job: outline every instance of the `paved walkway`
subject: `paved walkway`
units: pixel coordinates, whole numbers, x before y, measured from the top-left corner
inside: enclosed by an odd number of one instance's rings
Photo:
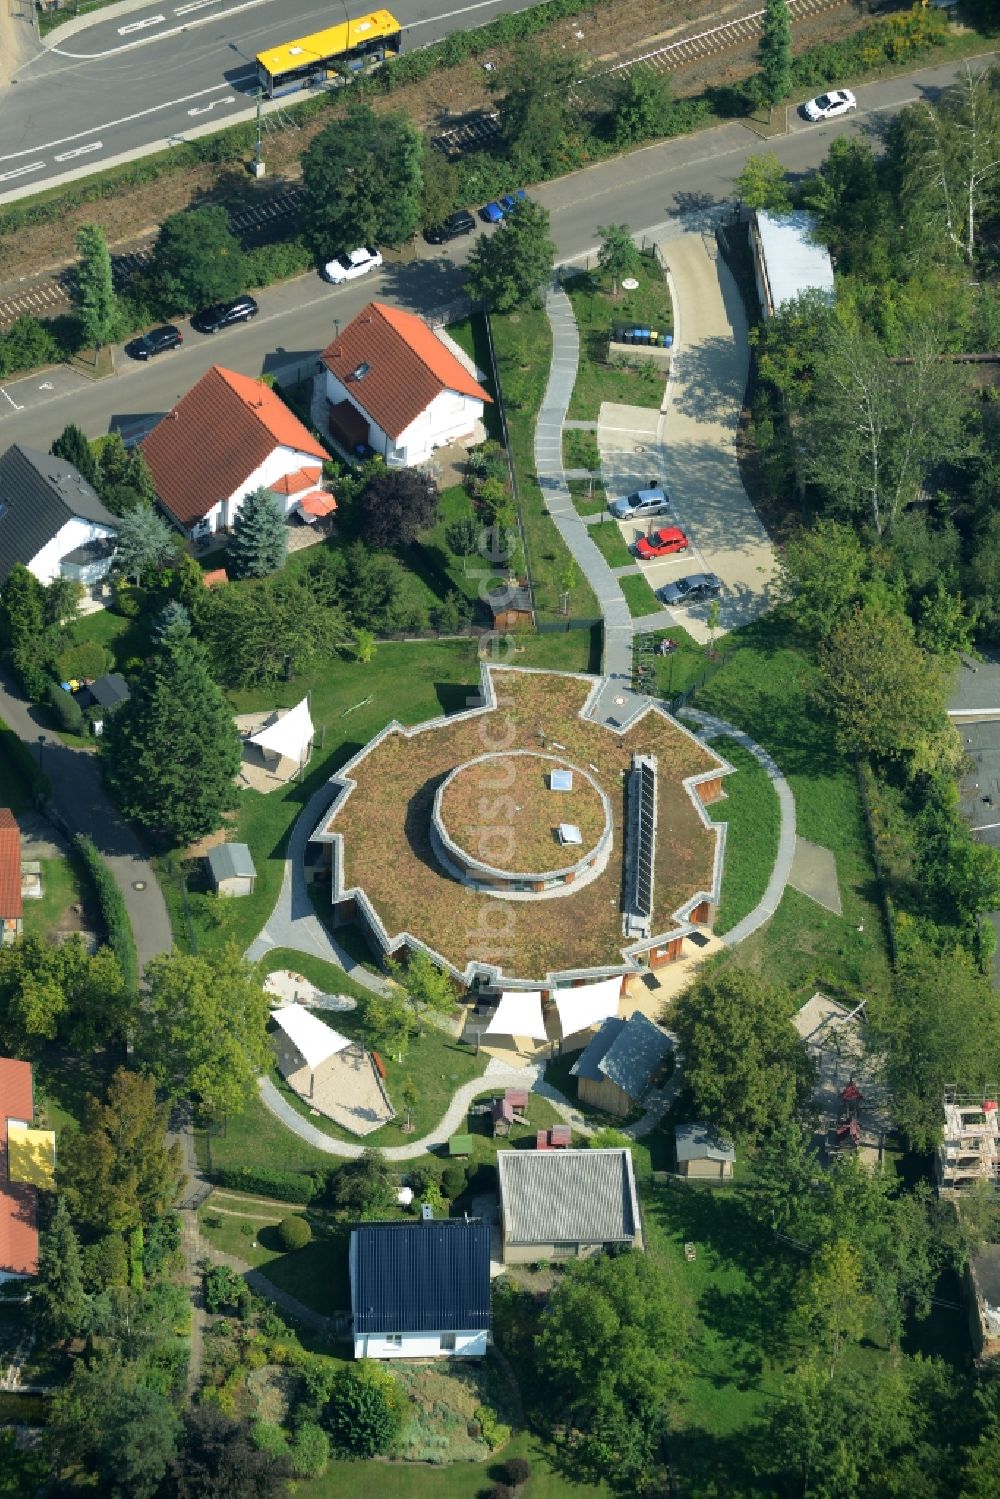
[[[280,892],[276,904],[262,930],[246,950],[246,958],[255,962],[273,948],[288,948],[318,957],[344,970],[358,983],[376,992],[383,992],[386,987],[382,980],[352,958],[328,931],[315,912],[306,882],[304,856],[309,838],[330,803],[332,794],[329,783],[325,783],[312,797],[299,815],[289,837]]]
[[[686,707],[680,710],[682,716],[700,725],[698,737],[706,741],[722,736],[730,737],[756,758],[771,780],[779,801],[780,821],[778,847],[774,865],[766,889],[758,905],[740,922],[720,938],[725,946],[733,948],[766,923],[775,913],[790,877],[796,844],[796,817],[794,799],[789,785],[769,753],[741,730],[723,720],[696,709]]]
[[[579,334],[569,298],[559,285],[553,284],[546,297],[546,310],[553,336],[552,362],[547,387],[537,419],[534,448],[536,470],[545,505],[586,580],[594,590],[604,621],[604,675],[620,686],[630,687],[632,675],[632,625],[628,607],[609,565],[588,533],[588,526],[574,508],[562,462],[562,434],[576,378],[579,356]],[[594,424],[569,423],[575,427],[593,428]]]
[[[37,758],[41,746],[42,766],[52,786],[45,812],[60,832],[69,837],[81,832],[90,837],[106,861],[122,893],[134,933],[140,973],[152,956],[172,950],[173,940],[166,905],[154,870],[135,831],[124,819],[102,785],[96,754],[67,747],[56,735],[44,728],[33,705],[28,704],[10,678],[0,674],[0,717]]]

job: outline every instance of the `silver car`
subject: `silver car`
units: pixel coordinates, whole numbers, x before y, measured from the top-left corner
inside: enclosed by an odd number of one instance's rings
[[[638,519],[665,513],[669,510],[669,500],[664,489],[659,486],[647,486],[632,493],[627,496],[616,499],[609,504],[610,513],[618,520]]]

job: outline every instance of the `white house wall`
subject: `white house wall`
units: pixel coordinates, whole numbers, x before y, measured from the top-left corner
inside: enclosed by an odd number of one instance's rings
[[[60,575],[60,565],[63,558],[71,552],[90,541],[112,537],[116,534],[112,528],[75,516],[69,519],[57,533],[28,564],[29,570],[42,584],[48,584]]]
[[[430,404],[395,440],[388,436],[361,406],[356,392],[363,392],[363,383],[349,389],[328,369],[326,375],[326,392],[328,400],[335,405],[346,398],[359,410],[369,427],[369,446],[389,462],[410,466],[425,462],[436,448],[472,433],[483,414],[483,401],[449,390],[441,391]]]
[[[459,1331],[454,1333],[455,1349],[441,1350],[441,1333],[402,1334],[401,1345],[389,1344],[384,1335],[354,1335],[354,1357],[359,1358],[387,1359],[392,1358],[426,1359],[437,1357],[461,1357],[484,1356],[487,1351],[488,1333],[484,1331]]]
[[[207,515],[209,527],[200,527],[200,535],[207,529],[213,531],[230,528],[247,495],[260,488],[271,489],[279,480],[305,467],[320,468],[320,461],[315,456],[282,446],[275,448],[262,465],[250,474],[230,496],[214,505]],[[286,518],[300,501],[302,493],[284,496],[274,496],[282,502]]]

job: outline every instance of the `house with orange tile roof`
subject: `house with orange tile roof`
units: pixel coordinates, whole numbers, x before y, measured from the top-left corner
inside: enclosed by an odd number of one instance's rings
[[[312,522],[317,505],[327,514],[336,504],[322,489],[322,463],[329,454],[268,384],[214,365],[144,439],[140,447],[151,469],[159,502],[168,518],[191,539],[203,539],[230,528],[246,496],[263,487],[271,492],[287,517],[295,511]]]
[[[23,913],[21,855],[19,826],[10,809],[0,807],[0,945],[10,945],[22,934],[22,917]]]
[[[326,371],[329,435],[349,456],[369,448],[393,466],[411,466],[427,462],[435,448],[481,433],[484,405],[492,400],[460,358],[419,316],[373,301],[334,340],[321,355]]]
[[[32,1128],[33,1106],[32,1068],[29,1062],[0,1057],[0,1282],[34,1276],[38,1264],[37,1192],[54,1186],[55,1136],[51,1131]]]

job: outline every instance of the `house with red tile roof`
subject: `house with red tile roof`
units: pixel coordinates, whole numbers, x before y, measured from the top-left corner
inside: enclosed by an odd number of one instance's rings
[[[0,1282],[31,1276],[37,1272],[38,1252],[37,1208],[37,1182],[52,1185],[48,1167],[54,1159],[54,1137],[47,1132],[30,1130],[33,1111],[32,1069],[28,1062],[0,1057]],[[33,1156],[42,1162],[42,1175],[32,1165]]]
[[[322,491],[322,464],[328,453],[278,395],[263,382],[213,365],[145,438],[140,447],[151,469],[159,501],[168,518],[191,539],[201,539],[230,528],[246,496],[262,487],[272,492],[287,517],[307,502],[332,499]]]
[[[323,352],[330,437],[350,455],[367,446],[393,466],[412,466],[428,461],[434,449],[480,432],[484,407],[491,399],[459,357],[418,315],[372,301]]]
[[[10,809],[0,807],[0,945],[10,945],[22,934],[22,881],[20,835],[19,826]]]

